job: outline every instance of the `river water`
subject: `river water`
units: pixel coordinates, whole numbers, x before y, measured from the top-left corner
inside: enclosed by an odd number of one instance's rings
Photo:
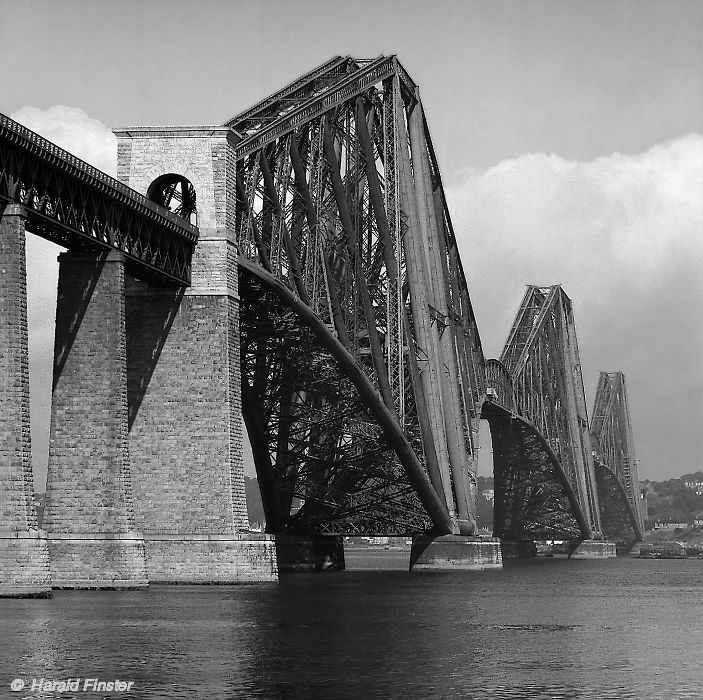
[[[508,562],[503,570],[455,573],[407,573],[407,553],[347,553],[347,572],[288,575],[278,584],[225,587],[155,586],[145,592],[56,592],[51,600],[0,600],[0,697],[19,698],[431,698],[703,698],[703,560],[641,560],[627,557],[601,561],[576,561],[561,558]],[[34,678],[49,680],[80,679],[79,692],[30,692]],[[82,691],[85,678],[132,681],[130,692]],[[10,691],[13,678],[26,682],[23,692]]]

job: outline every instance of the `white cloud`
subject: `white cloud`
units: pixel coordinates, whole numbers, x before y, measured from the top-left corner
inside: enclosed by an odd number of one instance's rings
[[[616,154],[586,163],[569,162],[555,155],[531,154],[503,163],[480,174],[472,174],[448,190],[449,204],[475,294],[486,298],[510,290],[510,297],[525,283],[549,284],[562,283],[569,294],[576,299],[590,295],[605,296],[624,286],[641,289],[662,283],[666,276],[700,262],[703,257],[703,137],[693,134],[633,156]]]
[[[592,394],[599,370],[624,370],[631,393],[639,399],[632,407],[636,438],[649,474],[658,478],[660,468],[675,477],[685,465],[698,468],[701,448],[700,431],[692,430],[680,440],[681,425],[703,418],[698,401],[689,401],[691,391],[682,392],[682,380],[703,392],[703,335],[699,320],[703,312],[703,136],[691,134],[635,155],[614,154],[585,163],[572,162],[555,155],[530,154],[502,163],[482,173],[470,173],[448,190],[448,199],[487,355],[499,355],[526,284],[550,285],[560,282],[573,300],[587,392]],[[677,434],[676,445],[666,441]]]
[[[116,170],[117,139],[108,128],[98,120],[91,118],[79,108],[57,105],[45,110],[29,106],[24,106],[14,113],[11,118],[101,170],[114,177]]]

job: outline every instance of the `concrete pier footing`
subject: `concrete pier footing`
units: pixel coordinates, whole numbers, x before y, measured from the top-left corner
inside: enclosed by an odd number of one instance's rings
[[[342,536],[327,535],[301,536],[280,534],[275,536],[276,552],[279,573],[307,573],[321,571],[344,570],[345,566],[343,540]]]
[[[436,537],[425,535],[413,537],[410,560],[410,571],[449,571],[494,569],[502,567],[501,542],[497,539],[483,539],[466,536],[449,535]]]
[[[572,559],[591,559],[614,558],[617,556],[615,543],[596,540],[586,540],[573,543],[569,556]]]

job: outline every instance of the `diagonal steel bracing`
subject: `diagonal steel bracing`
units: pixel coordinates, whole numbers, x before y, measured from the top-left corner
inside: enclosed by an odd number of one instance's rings
[[[237,132],[236,223],[240,257],[243,404],[270,531],[362,533],[473,532],[477,409],[484,395],[483,354],[429,133],[415,85],[394,56],[368,60],[336,57],[226,123]]]
[[[501,505],[496,514],[496,533],[514,539],[532,539],[549,531],[572,539],[578,531],[583,538],[601,537],[600,512],[582,377],[571,302],[559,285],[548,287],[528,286],[499,362],[490,360],[487,367],[488,398],[502,410],[489,407],[483,410],[491,425],[496,461],[497,488]],[[550,504],[562,504],[557,508],[550,508]]]
[[[641,497],[625,378],[623,372],[601,372],[593,410],[591,431],[602,520],[604,532],[608,538],[620,541],[644,540],[644,525],[640,502]]]

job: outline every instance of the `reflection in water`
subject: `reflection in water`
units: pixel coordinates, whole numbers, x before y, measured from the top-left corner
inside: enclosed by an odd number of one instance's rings
[[[620,698],[703,697],[703,654],[699,631],[703,628],[703,561],[651,561],[623,558],[601,562],[558,559],[509,562],[503,571],[409,574],[405,571],[370,570],[286,577],[278,584],[232,587],[155,586],[146,592],[56,592],[52,600],[0,600],[0,635],[4,648],[0,661],[0,697],[102,697],[102,693],[9,693],[9,682],[15,678],[130,680],[135,682],[130,693],[105,693],[105,697],[138,698],[352,698],[363,697]],[[368,560],[349,553],[348,563],[378,566],[381,553]]]

